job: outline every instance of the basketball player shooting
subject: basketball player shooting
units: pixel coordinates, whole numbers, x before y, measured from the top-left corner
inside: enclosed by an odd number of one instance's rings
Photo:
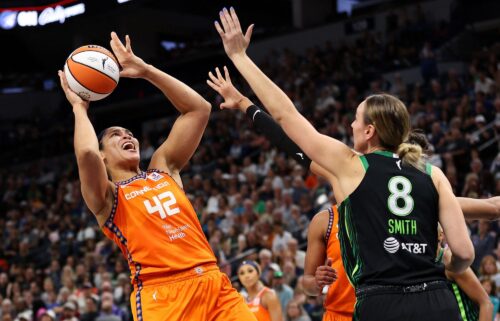
[[[134,291],[130,298],[134,321],[199,320],[256,320],[242,298],[232,287],[229,279],[218,270],[215,257],[203,233],[194,209],[183,191],[180,173],[198,146],[209,118],[211,105],[191,88],[173,77],[146,63],[132,52],[130,39],[127,35],[125,46],[113,32],[110,43],[113,51],[122,67],[121,77],[145,79],[161,90],[181,115],[177,118],[166,140],[153,154],[148,170],[142,171],[139,167],[139,142],[129,130],[118,126],[107,128],[98,137],[88,116],[89,102],[82,99],[69,89],[64,73],[59,71],[61,85],[73,109],[75,117],[74,145],[83,196],[88,207],[95,216],[104,234],[118,245],[129,264]]]

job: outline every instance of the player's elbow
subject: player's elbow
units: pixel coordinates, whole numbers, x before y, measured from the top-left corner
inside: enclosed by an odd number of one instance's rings
[[[471,241],[469,239],[468,241],[465,245],[460,247],[456,250],[452,251],[454,256],[468,266],[470,266],[474,260],[475,256],[474,249]]]
[[[206,113],[208,115],[210,114],[212,106],[208,101],[202,98],[202,102],[201,100],[199,107],[199,111],[202,112]]]

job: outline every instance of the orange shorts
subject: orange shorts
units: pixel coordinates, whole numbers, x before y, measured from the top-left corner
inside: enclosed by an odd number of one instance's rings
[[[247,321],[257,321],[254,315],[249,309],[242,296],[233,288],[229,279],[225,274],[221,273],[216,265],[207,265],[173,275],[167,279],[163,279],[158,285],[148,281],[139,291],[135,285],[131,298],[131,304],[134,321],[174,321],[180,320],[226,321],[240,320]]]
[[[353,314],[347,313],[340,313],[332,311],[326,310],[324,313],[322,321],[352,321],[353,319]]]

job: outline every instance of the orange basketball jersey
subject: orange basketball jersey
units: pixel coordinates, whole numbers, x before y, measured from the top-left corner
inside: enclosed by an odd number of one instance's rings
[[[328,209],[329,213],[329,222],[327,232],[325,236],[325,240],[327,243],[327,257],[333,259],[332,266],[337,272],[337,280],[330,285],[326,296],[324,304],[326,312],[325,313],[324,320],[342,320],[344,316],[345,318],[351,321],[356,301],[355,292],[347,277],[346,273],[343,266],[340,248],[340,243],[338,237],[338,213],[336,205]]]
[[[261,304],[262,298],[263,295],[268,291],[272,291],[269,287],[264,287],[256,296],[255,298],[248,302],[247,301],[248,306],[257,319],[259,321],[271,321],[271,317],[269,311]]]
[[[196,270],[200,265],[216,263],[216,259],[202,230],[196,214],[190,202],[183,191],[167,173],[156,170],[148,170],[128,180],[116,183],[115,202],[110,216],[103,228],[103,232],[119,246],[130,267],[132,282],[140,289],[143,285],[160,283],[173,274],[190,269]]]

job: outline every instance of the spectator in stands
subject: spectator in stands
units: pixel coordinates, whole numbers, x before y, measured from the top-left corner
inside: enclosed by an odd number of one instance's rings
[[[485,278],[480,278],[481,284],[489,296],[492,304],[493,304],[493,319],[494,321],[498,318],[500,303],[500,301],[496,295],[496,289],[495,282],[486,276]]]
[[[254,314],[258,321],[283,321],[282,310],[279,299],[275,292],[270,288],[265,286],[260,279],[260,268],[255,261],[245,260],[239,265],[237,272],[238,277],[245,290],[244,296],[248,306]]]
[[[292,300],[293,296],[293,289],[288,285],[284,283],[283,274],[282,270],[278,270],[273,272],[272,286],[279,298],[281,306],[283,311],[285,311],[289,301]]]
[[[470,266],[476,271],[478,271],[481,262],[483,258],[494,250],[495,246],[496,234],[494,231],[490,231],[490,223],[485,220],[480,220],[478,228],[478,235],[472,235],[472,241],[474,245],[475,255],[474,263]]]
[[[478,73],[477,77],[474,84],[474,91],[476,94],[480,92],[486,95],[490,94],[494,88],[494,81],[490,78],[486,76],[486,72],[482,70],[481,69]]]
[[[311,319],[304,309],[302,305],[298,302],[293,300],[290,300],[287,305],[286,308],[286,321],[311,321]]]

